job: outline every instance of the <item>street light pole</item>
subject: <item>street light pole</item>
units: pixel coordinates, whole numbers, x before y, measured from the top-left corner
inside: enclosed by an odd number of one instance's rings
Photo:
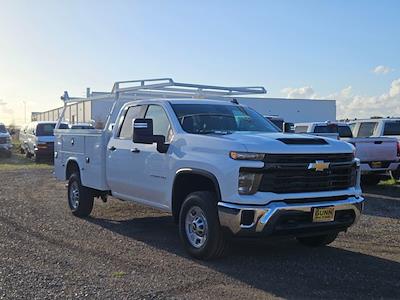
[[[27,121],[26,120],[26,101],[23,101],[24,105],[24,123],[25,125]]]

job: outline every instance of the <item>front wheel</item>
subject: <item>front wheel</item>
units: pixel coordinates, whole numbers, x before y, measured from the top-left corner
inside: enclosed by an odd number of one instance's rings
[[[336,233],[332,234],[328,234],[315,236],[305,237],[297,237],[298,242],[304,245],[311,247],[318,247],[325,246],[331,243],[337,238],[338,234],[339,233]]]
[[[201,191],[189,194],[182,205],[179,218],[179,230],[181,239],[188,253],[192,256],[199,259],[209,259],[221,257],[224,253],[226,242],[219,223],[215,194],[207,191]]]
[[[82,186],[79,174],[75,173],[69,178],[68,187],[68,203],[71,210],[74,215],[80,217],[85,217],[89,216],[93,208],[94,197],[89,188]]]

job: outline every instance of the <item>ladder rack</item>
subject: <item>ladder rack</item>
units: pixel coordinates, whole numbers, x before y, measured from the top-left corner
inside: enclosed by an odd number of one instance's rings
[[[230,97],[253,94],[265,94],[266,92],[265,88],[260,86],[240,87],[231,87],[207,85],[196,84],[175,82],[172,78],[160,78],[156,79],[151,79],[124,81],[119,81],[115,82],[110,93],[106,93],[102,95],[85,98],[79,98],[69,97],[66,91],[61,98],[62,100],[69,103],[74,102],[91,101],[108,99],[113,98],[117,98],[121,96],[132,96],[138,99],[153,97],[164,98],[169,98],[173,97],[180,98],[194,98],[217,97]]]
[[[125,81],[119,81],[115,82],[110,93],[84,98],[69,97],[67,90],[61,98],[64,102],[64,108],[58,121],[57,128],[64,117],[65,111],[69,103],[76,103],[88,101],[105,100],[113,101],[112,107],[107,118],[106,129],[113,115],[118,102],[122,99],[126,100],[129,99],[136,100],[154,98],[196,98],[200,99],[205,98],[219,99],[252,94],[266,94],[265,88],[261,86],[235,87],[231,87],[185,83],[176,82],[171,78],[158,78],[154,79],[133,80]]]

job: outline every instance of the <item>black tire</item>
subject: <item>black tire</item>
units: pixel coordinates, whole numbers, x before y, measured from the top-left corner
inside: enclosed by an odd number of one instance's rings
[[[20,154],[25,154],[25,152],[22,146],[20,146]]]
[[[374,186],[378,184],[380,182],[381,178],[379,176],[375,175],[365,175],[361,177],[361,184],[365,186]]]
[[[331,243],[337,238],[338,234],[339,233],[335,233],[331,234],[328,234],[315,236],[303,237],[297,237],[297,241],[302,244],[309,247],[318,247],[325,246]]]
[[[189,194],[182,205],[179,217],[179,231],[182,242],[187,252],[192,256],[199,259],[211,259],[223,256],[226,247],[226,240],[220,226],[217,209],[217,201],[216,196],[214,193],[207,191],[200,191]],[[190,240],[189,232],[197,229],[193,229],[196,218],[190,225],[187,225],[187,218],[193,218],[194,214],[191,213],[198,211],[199,208],[203,216],[199,219],[203,218],[207,221],[204,222],[205,226],[201,227],[201,221],[198,228],[203,228],[206,232],[203,244],[199,243],[196,248]],[[200,236],[195,233],[195,237]]]
[[[69,177],[68,188],[68,203],[71,210],[74,215],[80,217],[85,217],[89,216],[93,209],[94,197],[90,189],[86,187],[82,186],[79,174],[74,173]]]
[[[25,157],[29,159],[33,158],[32,157],[32,154],[30,153],[28,149],[25,151]]]
[[[396,170],[391,172],[392,177],[396,180],[400,180],[400,167]]]
[[[35,163],[39,163],[43,160],[41,156],[37,154],[36,155],[35,153],[34,158]]]

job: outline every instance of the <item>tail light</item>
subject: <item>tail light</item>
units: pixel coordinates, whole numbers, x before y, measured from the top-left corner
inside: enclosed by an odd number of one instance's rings
[[[397,146],[397,156],[400,157],[400,141],[398,141]]]

